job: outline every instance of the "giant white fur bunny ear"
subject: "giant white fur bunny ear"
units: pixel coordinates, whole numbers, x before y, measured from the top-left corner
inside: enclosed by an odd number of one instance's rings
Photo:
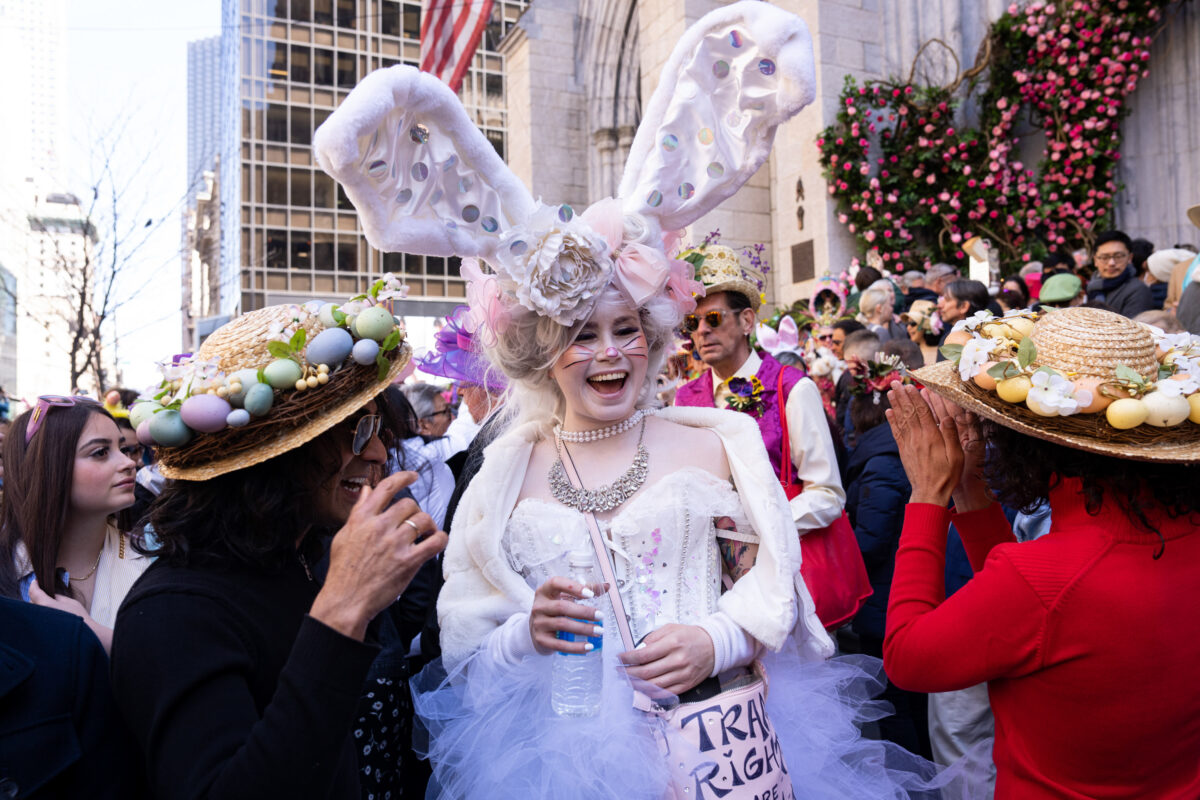
[[[730,197],[754,174],[769,155],[776,127],[815,99],[815,72],[811,36],[800,18],[759,0],[743,0],[707,14],[687,30],[673,51],[633,142],[619,191],[624,210],[658,220],[661,231],[683,229]]]
[[[533,198],[466,114],[456,95],[438,79],[403,64],[368,74],[316,132],[313,143],[319,166],[341,183],[360,216],[368,240],[377,250],[444,256],[475,256],[491,261],[502,236],[511,226],[525,221],[535,209]]]

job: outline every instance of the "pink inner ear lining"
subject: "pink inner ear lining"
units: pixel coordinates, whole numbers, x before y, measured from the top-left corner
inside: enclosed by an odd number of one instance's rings
[[[780,323],[779,331],[780,343],[788,347],[796,347],[799,343],[799,329],[794,319],[789,316],[784,316]]]

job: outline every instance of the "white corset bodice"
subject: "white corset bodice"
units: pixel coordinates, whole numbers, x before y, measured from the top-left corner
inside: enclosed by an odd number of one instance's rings
[[[671,473],[643,489],[610,519],[599,523],[613,561],[618,588],[629,615],[635,641],[667,623],[695,624],[716,611],[721,589],[721,573],[715,520],[729,516],[735,523],[737,532],[721,530],[721,537],[751,542],[757,542],[732,484],[699,467],[687,467]],[[511,567],[534,589],[553,576],[569,576],[568,553],[593,549],[584,516],[574,509],[538,498],[526,498],[516,506],[505,527],[501,545]]]

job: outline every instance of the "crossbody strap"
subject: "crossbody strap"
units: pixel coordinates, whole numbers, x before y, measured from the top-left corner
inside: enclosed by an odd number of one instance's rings
[[[777,384],[777,409],[781,425],[782,441],[781,467],[780,478],[781,484],[785,487],[792,485],[793,467],[790,450],[790,441],[787,418],[785,411],[786,398],[784,394],[784,374],[786,367],[779,369]]]
[[[614,568],[597,521],[593,511],[583,515],[588,528],[597,561],[604,579],[608,586],[607,592],[614,611],[615,620],[622,643],[627,650],[632,650],[635,646],[628,618],[618,589]],[[583,486],[572,460],[568,457],[561,462],[568,477],[576,486]]]
[[[615,570],[594,512],[583,514],[603,578],[608,586],[607,593],[612,606],[619,635],[626,651],[632,651],[635,646],[629,621],[618,587],[615,575]],[[635,689],[633,703],[634,708],[648,712],[656,710],[656,704],[645,694]],[[582,487],[582,482],[568,453],[562,463],[567,476],[575,485]]]

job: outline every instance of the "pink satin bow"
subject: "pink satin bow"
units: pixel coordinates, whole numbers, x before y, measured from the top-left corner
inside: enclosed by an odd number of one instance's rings
[[[703,294],[703,286],[693,279],[693,269],[691,263],[668,258],[665,252],[672,236],[678,241],[678,233],[663,235],[663,249],[633,242],[622,245],[624,238],[624,214],[619,201],[611,197],[592,204],[580,218],[609,244],[610,252],[615,252],[613,284],[637,307],[644,305],[651,297],[665,289],[668,296],[685,314],[695,309],[696,304],[693,294]]]

